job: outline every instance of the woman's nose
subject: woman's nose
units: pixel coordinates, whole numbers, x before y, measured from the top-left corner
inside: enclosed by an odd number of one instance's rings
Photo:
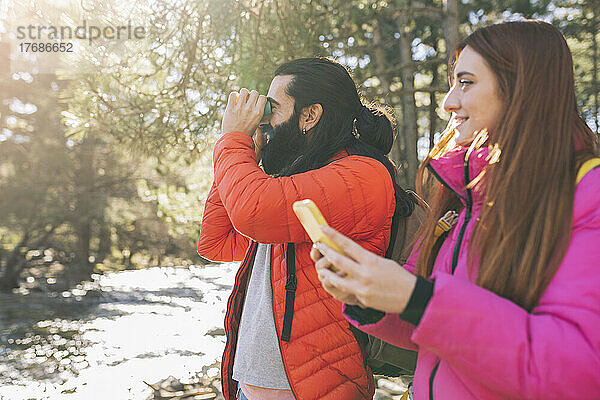
[[[460,108],[460,103],[454,86],[452,86],[446,95],[443,101],[443,107],[445,111],[450,113],[455,112]]]

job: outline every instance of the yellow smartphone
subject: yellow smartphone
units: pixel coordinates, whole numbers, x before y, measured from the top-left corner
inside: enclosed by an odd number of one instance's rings
[[[298,201],[293,204],[293,209],[298,218],[311,239],[314,243],[319,242],[324,243],[336,251],[342,254],[343,252],[339,246],[323,233],[319,226],[322,225],[328,225],[325,219],[319,209],[313,201],[307,198],[306,200]]]

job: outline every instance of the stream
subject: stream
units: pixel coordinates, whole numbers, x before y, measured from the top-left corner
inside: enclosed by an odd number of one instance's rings
[[[0,400],[81,399],[147,399],[153,392],[144,382],[153,383],[171,376],[184,381],[192,381],[201,371],[217,377],[219,371],[214,362],[220,361],[225,339],[222,326],[228,297],[233,283],[238,263],[184,267],[161,267],[96,275],[73,290],[61,292],[23,290],[8,294],[0,294]]]

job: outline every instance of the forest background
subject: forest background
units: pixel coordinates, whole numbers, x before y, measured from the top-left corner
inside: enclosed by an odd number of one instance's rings
[[[413,187],[417,167],[444,128],[448,117],[440,105],[448,86],[447,71],[448,50],[476,28],[489,23],[526,18],[542,19],[555,25],[565,34],[574,56],[578,107],[590,127],[598,134],[600,113],[598,0],[506,0],[379,0],[154,0],[86,2],[28,1],[0,1],[0,202],[0,290],[10,290],[39,269],[64,277],[67,287],[104,271],[202,263],[195,251],[204,202],[212,181],[212,148],[220,133],[220,121],[229,91],[245,87],[266,93],[277,64],[308,55],[334,58],[349,68],[365,101],[383,102],[394,108],[397,118],[397,137],[390,156],[399,167],[400,180],[405,188]],[[144,27],[144,40],[99,40],[88,46],[86,41],[72,54],[60,54],[64,67],[50,68],[33,55],[17,65],[11,58],[17,44],[14,40],[14,24],[24,19],[44,25],[56,20],[76,26],[81,20],[105,26],[131,24]]]

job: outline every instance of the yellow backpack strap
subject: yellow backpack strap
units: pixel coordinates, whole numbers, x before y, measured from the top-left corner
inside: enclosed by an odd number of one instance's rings
[[[409,394],[410,390],[406,390],[402,396],[401,395],[400,400],[408,400],[409,398]]]
[[[576,184],[580,184],[579,183],[588,172],[597,167],[600,166],[600,158],[592,158],[583,163],[579,170],[577,174],[576,180]]]

